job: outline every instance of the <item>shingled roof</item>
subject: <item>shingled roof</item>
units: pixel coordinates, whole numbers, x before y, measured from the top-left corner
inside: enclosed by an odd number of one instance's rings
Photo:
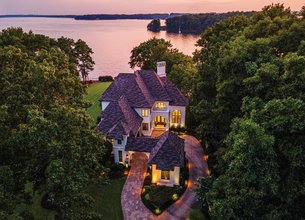
[[[128,102],[125,96],[121,96],[117,101],[110,102],[106,109],[101,113],[101,120],[98,126],[98,130],[103,133],[110,137],[118,139],[123,137],[123,135],[128,135],[135,136],[139,130],[143,119],[130,107]]]
[[[173,170],[175,166],[180,167],[184,167],[184,139],[179,138],[178,136],[171,132],[167,131],[160,136],[156,138],[144,137],[129,137],[126,144],[125,149],[127,151],[132,151],[145,152],[150,153],[149,162],[147,162],[151,165],[156,163],[157,169],[164,170]]]
[[[159,140],[156,145],[152,148],[149,159],[148,164],[153,165],[151,164],[156,164],[157,168],[157,169],[164,170],[173,170],[175,166],[179,167],[183,167],[184,165],[184,139],[179,138],[179,137],[171,132],[168,131],[164,133],[159,137]]]
[[[117,76],[112,84],[108,88],[102,96],[100,101],[107,101],[111,102],[116,101],[123,95],[125,96],[129,103],[131,107],[136,108],[150,108],[154,105],[155,101],[169,101],[170,105],[183,106],[188,106],[188,99],[184,97],[180,91],[165,77],[160,77],[153,71],[140,70],[133,73],[121,73]]]
[[[134,151],[145,152],[150,153],[152,150],[156,145],[159,140],[159,138],[143,137],[129,137],[126,144],[125,149],[127,151]]]

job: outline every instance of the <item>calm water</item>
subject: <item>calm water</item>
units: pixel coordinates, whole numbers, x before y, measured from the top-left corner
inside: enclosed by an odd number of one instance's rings
[[[174,47],[175,47],[186,54],[191,55],[195,50],[195,44],[199,37],[198,36],[186,35],[169,34],[163,31],[159,33],[153,33],[146,30],[146,25],[150,22],[147,20],[137,20],[85,21],[77,21],[73,19],[57,18],[0,18],[0,30],[9,27],[21,27],[26,31],[31,30],[36,33],[47,35],[51,37],[56,38],[63,36],[75,39],[81,39],[87,42],[94,52],[93,57],[96,63],[94,71],[90,74],[90,78],[96,78],[100,75],[110,75],[115,76],[121,72],[132,72],[128,64],[131,50],[142,42],[154,37],[170,40]]]

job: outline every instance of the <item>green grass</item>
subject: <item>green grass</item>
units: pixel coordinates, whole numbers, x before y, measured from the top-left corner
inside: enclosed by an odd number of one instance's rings
[[[126,177],[110,180],[109,185],[92,184],[88,187],[87,192],[93,197],[95,201],[92,205],[93,206],[92,210],[102,215],[103,219],[119,220],[123,220],[123,215],[121,205],[121,194],[124,184],[126,180]],[[55,220],[55,211],[45,209],[41,207],[40,203],[42,195],[36,194],[34,198],[34,202],[31,206],[31,210],[35,213],[35,220]]]
[[[31,209],[35,215],[35,219],[44,220],[54,220],[56,212],[54,211],[42,208],[40,203],[43,196],[37,193],[36,193],[33,199],[34,202],[33,203],[31,206]]]
[[[191,209],[188,214],[187,217],[188,220],[203,220],[208,219],[210,218],[206,217],[202,211],[203,210],[197,209]]]
[[[127,177],[111,180],[109,185],[102,185],[94,184],[90,186],[89,185],[88,191],[91,196],[95,199],[95,203],[93,205],[93,211],[94,211],[102,215],[103,219],[119,220],[123,220],[123,215],[121,205],[121,194],[126,178]]]
[[[89,86],[87,89],[87,93],[85,96],[85,98],[86,100],[91,102],[92,104],[87,110],[87,112],[90,116],[92,120],[92,124],[95,125],[97,118],[99,115],[101,111],[100,102],[99,100],[101,96],[111,83],[112,82],[98,82],[90,85]]]

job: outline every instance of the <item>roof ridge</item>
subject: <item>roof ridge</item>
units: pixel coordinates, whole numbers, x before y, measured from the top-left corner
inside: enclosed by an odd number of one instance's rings
[[[154,72],[156,76],[163,88],[164,88],[164,84],[162,80],[161,79],[161,78],[158,73],[157,74],[154,70],[153,72]],[[166,79],[168,77],[166,76],[161,77]]]
[[[137,84],[144,96],[147,102],[150,104],[150,101],[148,100],[154,100],[155,102],[155,100],[144,81],[142,77],[139,73],[139,71],[136,71],[135,74],[135,79]],[[146,97],[146,93],[148,96],[150,97]]]
[[[156,155],[157,157],[158,152],[166,141],[169,135],[169,131],[167,131],[163,133],[159,138],[159,140],[153,148],[151,153],[150,155],[149,162],[153,160]]]

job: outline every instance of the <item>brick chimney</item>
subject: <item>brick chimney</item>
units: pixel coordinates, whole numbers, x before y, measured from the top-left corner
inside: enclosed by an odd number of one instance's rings
[[[166,62],[164,61],[160,61],[162,62],[157,62],[157,73],[159,77],[166,77]]]

